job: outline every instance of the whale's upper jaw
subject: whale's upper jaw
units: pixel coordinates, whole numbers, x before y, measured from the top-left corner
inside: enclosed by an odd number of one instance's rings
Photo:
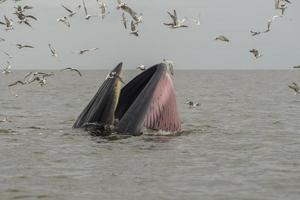
[[[114,125],[114,114],[118,103],[121,87],[122,63],[120,63],[108,74],[103,83],[95,95],[79,116],[73,126],[73,128],[82,128],[86,124],[91,123],[95,123],[109,125]]]

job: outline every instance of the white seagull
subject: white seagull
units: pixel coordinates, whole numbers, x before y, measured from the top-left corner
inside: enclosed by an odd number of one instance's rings
[[[53,48],[51,44],[49,42],[48,46],[51,52],[51,55],[54,57],[58,57],[57,51]]]
[[[221,35],[215,38],[215,40],[217,40],[225,42],[230,42],[230,40],[226,37],[223,35]]]
[[[5,68],[4,67],[2,71],[3,75],[6,75],[12,72],[11,71],[10,68],[11,70],[11,65],[9,61],[7,61],[7,66]]]
[[[85,14],[85,19],[88,20],[92,17],[97,17],[100,15],[92,15],[88,14],[86,4],[85,5],[85,0],[82,0],[83,5]]]
[[[257,49],[251,49],[249,52],[253,54],[256,60],[257,59],[260,57],[262,57],[262,53],[261,55]]]
[[[75,53],[82,55],[88,52],[97,50],[100,48],[92,48],[88,49],[82,49],[76,52],[72,52]]]
[[[69,67],[67,68],[62,69],[59,71],[65,71],[66,70],[78,72],[76,73],[80,76],[82,76],[81,72],[78,70],[79,69]]]
[[[141,65],[136,68],[142,71],[146,70],[146,66],[145,65]]]
[[[70,27],[70,24],[67,17],[65,16],[61,18],[59,18],[58,17],[57,22],[62,22],[63,23],[68,27]]]
[[[13,30],[14,29],[12,25],[13,25],[13,21],[10,19],[8,19],[5,15],[4,17],[5,22],[4,20],[4,22],[0,21],[0,24],[6,26],[5,30]]]
[[[180,20],[178,19],[176,10],[174,10],[172,15],[170,12],[167,12],[173,21],[174,22],[168,23],[162,23],[165,25],[169,27],[170,28],[174,29],[179,28],[184,28],[189,26],[183,24],[185,21],[185,19]]]

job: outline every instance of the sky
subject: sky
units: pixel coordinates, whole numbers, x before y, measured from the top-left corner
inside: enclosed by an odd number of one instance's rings
[[[5,66],[8,59],[1,51],[5,51],[16,57],[11,60],[13,69],[60,69],[66,67],[76,67],[80,69],[110,69],[122,61],[124,69],[133,69],[142,64],[148,67],[161,62],[163,58],[174,61],[176,69],[289,69],[293,66],[300,65],[299,37],[300,33],[300,2],[292,0],[284,16],[273,23],[270,32],[254,37],[250,35],[250,30],[265,31],[268,21],[274,15],[280,14],[280,10],[275,10],[274,0],[152,0],[123,0],[138,13],[143,13],[143,23],[138,26],[140,34],[139,39],[129,34],[129,30],[125,30],[121,21],[122,11],[116,9],[116,0],[104,0],[110,13],[104,20],[100,18],[93,18],[85,21],[83,9],[69,20],[72,27],[68,28],[55,20],[68,14],[61,6],[61,3],[72,9],[81,4],[82,0],[23,0],[17,3],[12,0],[8,0],[0,5],[0,17],[2,22],[4,14],[14,20],[14,31],[5,31],[4,26],[0,26],[0,37],[5,38],[6,42],[0,42],[0,66]],[[200,14],[201,25],[197,26],[187,21],[188,28],[172,30],[161,23],[171,21],[166,11],[171,11],[175,8],[179,18],[190,17],[196,17]],[[16,16],[12,14],[16,5],[30,5],[35,8],[26,12],[35,16],[40,20],[32,22],[32,28],[17,24]],[[94,14],[101,13],[95,0],[85,0],[89,13]],[[80,49],[98,47],[100,50],[81,55],[71,53]],[[248,51],[253,48],[260,50],[263,56],[256,60]],[[52,57],[48,46],[49,42],[58,51],[59,59]],[[33,45],[35,49],[17,49],[15,43],[21,43]],[[213,39],[220,35],[224,35],[230,39],[229,43],[220,42]]]

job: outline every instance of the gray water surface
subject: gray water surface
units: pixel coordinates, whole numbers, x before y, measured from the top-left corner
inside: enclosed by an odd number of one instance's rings
[[[183,133],[179,136],[143,136],[111,141],[90,136],[83,131],[70,129],[76,118],[92,97],[105,77],[108,71],[83,71],[83,78],[67,72],[57,72],[56,76],[48,78],[48,85],[41,87],[37,85],[21,86],[14,87],[12,93],[17,93],[18,97],[13,96],[7,88],[7,84],[24,76],[25,71],[16,71],[9,75],[0,77],[1,98],[0,103],[0,120],[7,116],[12,122],[0,122],[0,199],[70,199],[74,200],[89,199],[164,199],[168,200],[197,199],[220,200],[261,199],[300,200],[300,95],[296,96],[287,86],[293,81],[300,83],[300,71],[287,70],[283,71],[231,71],[177,71],[174,78],[177,94],[177,101],[182,119]],[[184,104],[186,96],[200,102],[201,106],[195,109],[190,109]],[[136,71],[125,71],[125,81],[129,80],[139,72]]]

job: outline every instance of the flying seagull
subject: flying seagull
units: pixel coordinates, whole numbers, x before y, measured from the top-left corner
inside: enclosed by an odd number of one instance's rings
[[[85,0],[82,0],[83,5],[85,14],[85,19],[88,20],[92,17],[96,17],[99,15],[92,15],[88,14],[85,2]]]
[[[77,13],[73,11],[65,6],[66,5],[61,4],[62,7],[69,13],[68,17],[71,17],[75,15]],[[80,9],[81,5],[80,7],[77,8]]]
[[[183,24],[185,21],[185,19],[180,20],[178,19],[176,10],[174,10],[172,15],[170,12],[167,12],[171,18],[173,22],[169,23],[162,23],[165,25],[169,27],[170,28],[174,29],[179,28],[184,28],[189,26]]]
[[[81,72],[77,69],[69,67],[67,68],[65,68],[59,71],[65,71],[66,70],[73,71],[77,72],[79,76],[82,76]]]
[[[298,84],[294,82],[293,81],[292,85],[288,85],[289,88],[295,91],[295,95],[299,94],[300,90],[300,88]]]
[[[57,51],[53,48],[51,44],[49,42],[48,46],[50,50],[53,57],[58,57]]]
[[[292,67],[295,69],[300,69],[300,65],[296,66]]]
[[[88,49],[83,49],[76,52],[72,52],[75,53],[82,55],[88,52],[97,50],[100,48],[92,48]]]
[[[11,70],[11,65],[9,61],[7,61],[7,65],[4,69],[3,67],[2,73],[5,75],[10,74],[8,73],[12,73],[11,72],[10,68]]]
[[[5,22],[4,20],[4,22],[0,21],[0,24],[6,26],[5,30],[13,30],[14,29],[12,25],[13,25],[13,21],[10,19],[8,19],[5,15],[4,17]]]
[[[68,19],[65,15],[64,17],[60,18],[57,19],[57,22],[62,22],[63,23],[68,27],[70,27],[70,22],[69,24]]]
[[[229,42],[230,40],[226,37],[222,35],[219,36],[214,39],[217,40],[225,42]]]
[[[117,4],[117,9],[119,9],[123,7],[123,6],[127,6],[126,5],[123,1],[122,3],[122,0],[117,0],[118,6]]]
[[[133,35],[135,35],[137,38],[139,35],[139,33],[136,27],[136,25],[132,20],[131,23],[131,30],[130,34]]]
[[[99,0],[97,0],[97,2],[99,6],[101,12],[101,16],[103,20],[104,19],[106,15],[107,15],[111,12],[107,11],[107,5],[103,2]]]
[[[5,39],[0,37],[0,42],[5,42],[6,40]]]
[[[122,21],[125,28],[126,30],[127,28],[127,23],[128,19],[126,17],[124,11],[122,14],[122,20],[120,21]]]
[[[20,44],[19,43],[17,44],[16,45],[18,49],[27,48],[34,48],[34,47],[30,45],[26,45]]]
[[[262,53],[261,55],[257,49],[251,49],[249,52],[253,54],[255,58],[256,59],[257,59],[262,56]]]
[[[282,15],[276,15],[272,16],[272,17],[269,21],[268,19],[267,25],[267,29],[263,32],[265,33],[270,31],[271,30],[271,26],[273,22],[274,21],[278,18],[283,17]]]
[[[251,30],[250,32],[252,36],[255,36],[261,34],[263,32],[257,31],[253,31]]]
[[[7,86],[10,87],[15,86],[19,84],[24,85],[28,83],[26,82],[24,82],[19,80],[17,81],[12,83]]]
[[[135,22],[133,23],[138,24],[142,22],[142,18],[143,16],[141,12],[139,15],[131,8],[127,5],[121,2],[122,3],[119,3],[121,9],[126,12],[132,17]]]
[[[9,60],[10,59],[14,58],[14,56],[12,56],[8,53],[4,51],[3,52],[4,54],[8,56]]]

